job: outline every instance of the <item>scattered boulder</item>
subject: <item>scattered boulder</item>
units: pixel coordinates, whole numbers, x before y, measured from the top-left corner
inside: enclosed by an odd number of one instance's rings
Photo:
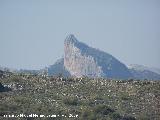
[[[5,88],[0,82],[0,92],[2,92],[6,89]]]
[[[1,82],[0,85],[0,92],[6,92],[12,90],[10,88],[6,87],[4,85],[3,86]]]

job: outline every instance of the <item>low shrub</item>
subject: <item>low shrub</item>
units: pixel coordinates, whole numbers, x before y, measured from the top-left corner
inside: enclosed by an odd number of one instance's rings
[[[105,115],[107,115],[114,112],[114,110],[109,107],[105,105],[97,105],[94,109],[95,114],[99,113]]]
[[[63,103],[67,105],[76,105],[74,106],[78,105],[78,99],[73,97],[68,97],[63,99]]]

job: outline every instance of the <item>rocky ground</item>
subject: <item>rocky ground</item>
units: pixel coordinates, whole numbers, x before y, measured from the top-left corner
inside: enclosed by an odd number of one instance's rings
[[[11,74],[0,79],[1,87],[7,88],[7,91],[0,91],[0,119],[4,120],[5,119],[17,120],[18,119],[27,120],[42,119],[46,120],[55,119],[70,119],[93,120],[155,120],[160,120],[160,81],[138,80],[113,80],[98,78],[100,79],[80,78],[79,79],[73,78],[51,77],[31,75],[25,75],[23,74],[19,75]],[[4,115],[19,115],[21,114],[28,115],[32,114],[43,115],[46,117],[40,118],[40,116],[36,118],[30,117],[20,117],[14,118],[4,117]]]

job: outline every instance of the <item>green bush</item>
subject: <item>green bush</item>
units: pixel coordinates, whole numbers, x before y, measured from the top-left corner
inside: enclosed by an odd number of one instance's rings
[[[14,101],[17,103],[22,104],[20,105],[29,104],[31,102],[31,98],[19,96],[15,97]]]
[[[107,115],[114,112],[114,110],[109,107],[105,105],[97,105],[94,109],[95,114],[99,113],[103,115]]]
[[[128,94],[126,93],[121,93],[120,97],[122,101],[123,100],[130,100],[130,98]]]
[[[81,119],[84,120],[96,120],[97,118],[96,119],[96,114],[93,114],[95,113],[91,110],[87,108],[82,111]]]
[[[110,113],[110,118],[113,120],[120,120],[121,118],[120,114],[116,112],[115,112],[111,114]]]
[[[124,120],[136,120],[134,117],[130,116],[125,116],[121,119]]]
[[[63,103],[67,105],[76,105],[74,106],[78,105],[78,99],[73,97],[68,97],[63,99]]]

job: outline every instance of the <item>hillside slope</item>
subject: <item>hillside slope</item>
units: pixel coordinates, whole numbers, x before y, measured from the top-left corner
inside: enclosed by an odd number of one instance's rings
[[[81,78],[83,79],[75,78],[68,78],[46,77],[31,75],[24,75],[12,75],[6,78],[0,79],[0,83],[4,86],[11,88],[11,91],[5,92],[0,92],[0,119],[6,120],[2,115],[8,115],[12,114],[17,115],[22,114],[28,115],[32,114],[43,115],[47,116],[50,115],[57,115],[56,119],[68,120],[72,119],[85,120],[131,120],[159,120],[160,118],[159,110],[160,102],[160,81],[138,80],[135,81],[131,80],[118,80],[100,79]],[[27,118],[27,119],[33,119],[40,120],[43,118]],[[10,118],[13,120],[17,120],[19,118]],[[44,118],[44,120],[48,120],[52,118]],[[26,118],[20,118],[23,120],[25,120]],[[76,119],[72,116],[77,116]]]

